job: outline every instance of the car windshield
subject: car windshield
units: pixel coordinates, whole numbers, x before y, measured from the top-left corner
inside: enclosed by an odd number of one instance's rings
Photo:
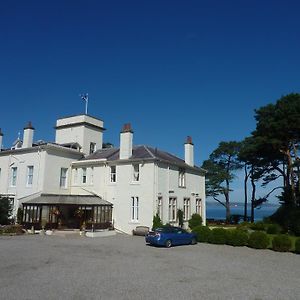
[[[186,231],[184,229],[175,227],[167,227],[163,228],[158,228],[154,231],[161,233],[185,233]]]

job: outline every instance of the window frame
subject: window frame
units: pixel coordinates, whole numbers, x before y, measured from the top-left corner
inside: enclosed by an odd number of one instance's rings
[[[196,213],[200,215],[201,217],[202,211],[202,199],[200,198],[196,198],[195,202],[196,208]]]
[[[61,167],[60,174],[60,188],[66,188],[67,186],[68,170],[68,168]],[[63,171],[65,171],[65,176],[63,176]],[[65,182],[64,183],[64,184],[61,183]]]
[[[190,198],[186,197],[183,200],[183,205],[184,221],[188,221],[190,218]]]
[[[27,168],[26,184],[27,187],[32,187],[33,183],[33,179],[34,167],[33,165],[28,165]],[[32,170],[31,172],[29,171]]]
[[[110,183],[116,183],[117,179],[117,170],[116,165],[112,165],[114,166],[110,166]],[[114,168],[114,172],[112,172],[112,168]]]
[[[87,169],[86,167],[82,167],[81,170],[81,183],[83,184],[87,184]]]
[[[96,150],[96,143],[94,142],[90,142],[89,154],[93,154]]]
[[[130,215],[131,222],[139,222],[139,197],[137,196],[132,196],[131,199],[131,217]]]
[[[140,164],[136,163],[138,164],[133,164],[132,167],[132,181],[136,183],[139,182],[140,182]],[[138,168],[137,173],[136,171],[136,167]]]
[[[169,197],[169,214],[168,219],[169,217],[169,222],[176,222],[177,220],[177,198],[175,197]]]
[[[186,186],[186,170],[182,168],[181,167],[178,171],[178,187],[185,188]]]
[[[11,167],[11,175],[10,186],[12,187],[16,187],[17,183],[17,175],[18,167]]]

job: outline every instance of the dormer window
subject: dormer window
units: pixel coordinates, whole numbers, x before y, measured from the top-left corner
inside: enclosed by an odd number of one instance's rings
[[[185,187],[186,185],[185,170],[183,169],[179,169],[179,187]]]

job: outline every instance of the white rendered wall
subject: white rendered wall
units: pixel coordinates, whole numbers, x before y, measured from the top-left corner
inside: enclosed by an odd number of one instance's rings
[[[194,167],[194,145],[187,143],[185,145],[184,143],[185,155],[185,163],[189,165],[190,166]]]
[[[178,180],[178,167],[174,166],[169,166],[166,164],[160,164],[158,170],[158,196],[162,196],[163,210],[163,223],[169,222],[169,198],[174,196],[177,200],[177,209],[183,209],[183,202],[184,198],[190,198],[190,215],[196,212],[196,198],[200,198],[202,207],[202,217],[205,223],[206,216],[205,211],[205,180],[204,176],[201,176],[192,170],[187,169],[185,175],[186,187],[179,187]]]
[[[28,128],[26,129],[24,129],[23,137],[23,141],[22,148],[27,148],[32,147],[34,131],[34,129]]]

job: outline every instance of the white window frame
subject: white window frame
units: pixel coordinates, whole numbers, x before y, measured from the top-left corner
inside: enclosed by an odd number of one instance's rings
[[[172,222],[176,222],[177,218],[177,198],[175,197],[169,197],[169,221]]]
[[[17,181],[17,172],[18,168],[16,167],[11,167],[11,187],[16,187]]]
[[[140,180],[140,164],[134,164],[132,165],[133,175],[133,182],[139,182]]]
[[[185,221],[189,220],[190,216],[190,198],[184,198],[183,202],[184,202],[183,208],[184,218]]]
[[[66,188],[67,186],[68,169],[69,168],[61,168],[60,173],[60,187],[62,188]]]
[[[200,198],[196,198],[196,202],[195,200],[196,206],[196,213],[200,215],[201,217],[202,211],[202,199]]]
[[[84,167],[80,170],[82,171],[81,182],[82,184],[86,184],[87,182],[87,169],[88,168]]]
[[[186,173],[184,169],[179,169],[178,174],[178,186],[181,187],[186,187]]]
[[[110,183],[115,183],[117,179],[117,170],[116,166],[110,166]],[[114,168],[114,172],[113,170]]]
[[[139,220],[139,197],[135,196],[132,196],[131,199],[131,221],[134,222],[138,222]]]
[[[28,187],[32,187],[33,183],[33,178],[34,166],[32,165],[28,166],[27,165],[27,170],[26,185]]]
[[[95,152],[96,150],[96,143],[94,142],[90,142],[90,147],[89,154],[91,154]]]

